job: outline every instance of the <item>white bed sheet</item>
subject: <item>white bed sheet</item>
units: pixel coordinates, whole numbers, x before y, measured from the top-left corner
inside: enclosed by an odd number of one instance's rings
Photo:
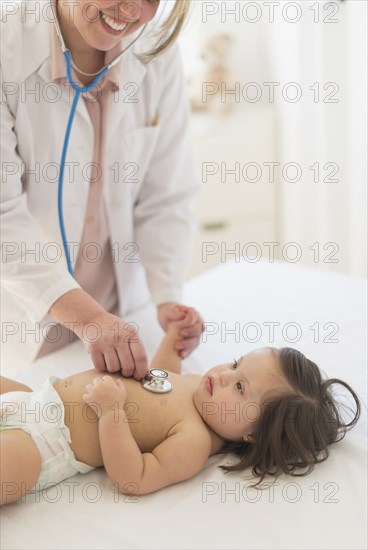
[[[366,402],[366,376],[367,368],[366,345],[366,280],[288,264],[260,262],[255,264],[233,262],[222,265],[188,282],[185,291],[185,302],[201,311],[208,325],[206,340],[194,354],[184,362],[184,372],[204,372],[214,365],[265,345],[297,347],[318,363],[329,377],[339,377],[352,385],[363,401],[362,417],[357,427],[331,449],[331,457],[307,477],[295,478],[286,475],[279,478],[278,485],[260,492],[249,488],[249,474],[225,474],[217,467],[229,457],[211,457],[204,470],[192,479],[150,495],[131,497],[115,494],[103,469],[77,476],[49,490],[45,494],[27,495],[25,502],[12,504],[1,509],[1,549],[114,549],[123,548],[182,549],[186,548],[303,549],[367,549],[366,519],[367,515]],[[9,366],[3,372],[38,389],[49,374],[61,377],[92,367],[91,362],[79,341],[15,374]],[[162,334],[155,320],[154,307],[148,306],[129,317],[138,323],[149,355],[153,354]],[[300,341],[292,343],[283,338],[282,329],[289,340],[297,334],[289,323],[298,323],[302,334]],[[338,342],[324,342],[335,325],[338,331],[333,337]],[[276,322],[274,342],[269,337],[269,322]],[[224,331],[237,326],[240,330],[240,338]],[[319,342],[315,342],[317,322],[320,328]],[[248,333],[242,328],[249,322]]]

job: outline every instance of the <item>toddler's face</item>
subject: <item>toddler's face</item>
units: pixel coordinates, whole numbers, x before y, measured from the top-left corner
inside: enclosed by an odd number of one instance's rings
[[[282,374],[276,352],[270,348],[263,348],[247,354],[237,361],[213,367],[203,377],[198,388],[195,390],[193,400],[198,411],[208,426],[224,439],[236,441],[241,440],[246,436],[251,435],[261,411],[261,406],[266,400],[279,393],[291,391],[290,387]]]
[[[87,0],[75,3],[71,8],[70,2],[63,0],[59,0],[59,4],[63,9],[63,21],[65,26],[68,23],[72,25],[86,44],[100,51],[107,51],[113,48],[123,36],[129,35],[135,32],[141,27],[153,19],[157,11],[160,4],[160,0],[96,0],[92,2]],[[116,24],[120,25],[119,29],[125,24],[127,26],[118,30],[112,30],[106,22],[105,17],[111,17]]]

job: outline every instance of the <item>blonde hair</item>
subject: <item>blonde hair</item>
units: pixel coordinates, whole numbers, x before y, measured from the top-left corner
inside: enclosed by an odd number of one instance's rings
[[[147,63],[153,60],[165,51],[175,42],[183,28],[188,16],[191,5],[191,0],[176,0],[175,4],[169,15],[160,27],[159,31],[155,35],[157,42],[157,46],[152,50],[146,53],[139,55],[139,58],[143,61]]]

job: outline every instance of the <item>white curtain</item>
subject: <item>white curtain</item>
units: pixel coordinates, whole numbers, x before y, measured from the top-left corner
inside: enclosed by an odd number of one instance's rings
[[[292,167],[286,174],[287,180],[300,176],[290,163],[298,163],[302,174],[300,181],[291,182],[281,178],[278,197],[278,229],[280,241],[284,243],[295,242],[299,244],[303,253],[303,263],[358,275],[366,274],[366,166],[367,144],[366,124],[367,118],[367,88],[366,39],[367,3],[359,0],[349,0],[337,2],[299,2],[303,9],[303,17],[295,25],[284,21],[263,27],[268,48],[272,81],[281,83],[279,89],[286,85],[286,92],[292,101],[300,89],[288,84],[295,81],[302,90],[302,98],[296,103],[289,102],[275,93],[279,133],[279,162]],[[333,19],[337,22],[326,23],[323,19]]]
[[[358,275],[365,275],[367,262],[366,226],[367,78],[367,2],[363,0],[301,0],[253,1],[213,0],[196,2],[194,13],[182,39],[185,66],[189,76],[195,69],[199,44],[212,34],[227,33],[234,37],[235,44],[229,64],[238,76],[242,87],[255,83],[262,92],[261,101],[244,103],[255,112],[259,106],[266,105],[275,110],[277,121],[276,158],[264,159],[266,163],[279,162],[280,166],[275,168],[277,239],[283,246],[295,241],[302,252],[301,263]],[[298,102],[288,101],[301,90],[302,96]],[[274,89],[274,100],[270,95],[270,89]],[[300,167],[298,173],[293,165]],[[281,174],[285,170],[286,180]]]

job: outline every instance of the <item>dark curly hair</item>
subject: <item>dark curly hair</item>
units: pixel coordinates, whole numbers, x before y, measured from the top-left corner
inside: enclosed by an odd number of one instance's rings
[[[252,475],[261,477],[253,487],[259,485],[267,474],[277,477],[283,472],[296,476],[305,476],[313,470],[315,464],[325,461],[329,455],[328,446],[342,439],[345,435],[358,421],[361,411],[361,405],[357,395],[347,383],[337,378],[323,380],[318,366],[297,350],[286,347],[272,350],[277,353],[281,369],[293,391],[266,401],[261,408],[259,419],[253,432],[253,442],[240,442],[230,441],[216,454],[235,453],[240,459],[239,463],[227,466],[223,464],[219,467],[227,472],[243,470],[252,466]],[[339,410],[340,404],[334,400],[331,389],[332,384],[340,384],[350,392],[356,404],[356,410],[353,418],[348,424],[344,423]],[[298,470],[307,468],[303,473],[294,473]]]

